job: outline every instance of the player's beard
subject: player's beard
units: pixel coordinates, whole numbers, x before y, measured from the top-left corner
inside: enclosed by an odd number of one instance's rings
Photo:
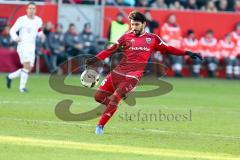
[[[133,31],[136,36],[140,36],[143,31],[143,28],[139,30],[133,30]]]

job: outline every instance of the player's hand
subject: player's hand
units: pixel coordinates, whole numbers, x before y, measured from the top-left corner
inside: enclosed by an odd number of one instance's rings
[[[202,61],[203,59],[200,53],[196,53],[189,51],[185,51],[187,52],[185,53],[193,59],[198,59]]]
[[[94,56],[95,57],[92,57],[88,59],[85,61],[86,67],[90,66],[94,64],[100,60],[98,58]]]

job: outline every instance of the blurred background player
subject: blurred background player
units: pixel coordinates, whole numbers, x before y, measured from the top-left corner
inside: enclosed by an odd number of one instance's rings
[[[218,42],[216,38],[215,38],[212,30],[210,29],[208,30],[207,30],[204,36],[200,39],[199,44],[201,49],[201,53],[202,53],[206,61],[208,70],[208,76],[211,77],[215,77],[216,75],[217,68],[218,62],[217,56],[218,56],[217,50],[217,46]]]
[[[174,46],[178,48],[181,48],[182,36],[182,32],[180,27],[177,23],[176,16],[173,14],[172,14],[168,17],[167,22],[164,23],[161,29],[161,36],[165,42],[167,42],[169,45]],[[171,60],[172,66],[172,70],[173,70],[176,77],[182,77],[182,71],[183,57],[173,55],[169,55]]]
[[[19,88],[21,93],[27,92],[26,85],[28,79],[28,75],[34,65],[35,59],[35,44],[37,35],[43,35],[41,28],[42,26],[42,19],[39,17],[35,15],[36,11],[36,5],[34,2],[30,2],[27,6],[26,10],[27,14],[23,16],[18,18],[13,26],[10,31],[11,38],[18,43],[17,48],[18,56],[19,54],[20,61],[23,66],[23,68],[17,70],[17,71],[10,73],[7,77],[7,87],[11,89],[11,85],[12,79],[16,78],[20,76],[20,84]],[[19,32],[19,35],[16,33]]]
[[[131,30],[120,37],[116,43],[112,47],[102,51],[95,56],[91,58],[86,61],[86,66],[90,67],[97,62],[101,61],[115,53],[117,49],[123,49],[123,56],[119,64],[115,67],[113,71],[108,74],[105,79],[100,86],[95,95],[95,100],[100,103],[106,106],[105,110],[102,114],[95,131],[96,134],[103,134],[103,128],[116,111],[120,100],[126,98],[129,93],[134,89],[141,78],[149,58],[154,51],[159,51],[163,54],[173,54],[178,56],[182,56],[187,55],[193,58],[197,58],[201,59],[200,55],[190,51],[186,51],[178,49],[167,44],[160,39],[160,37],[154,34],[145,32],[146,21],[146,17],[141,13],[137,11],[134,11],[129,14],[129,18],[131,26]],[[126,47],[126,43],[130,44],[129,43],[130,40],[131,44]]]
[[[221,40],[220,40],[218,45],[219,49],[219,54],[220,59],[224,61],[226,66],[226,78],[231,79],[233,75],[237,80],[239,77],[239,66],[236,52],[235,47],[235,43],[232,41],[231,36],[232,35],[228,34]]]
[[[187,36],[183,39],[182,44],[182,48],[187,49],[185,50],[189,50],[193,52],[199,52],[199,43],[196,37],[195,36],[195,32],[193,30],[189,29],[187,32]],[[191,71],[193,76],[195,77],[199,77],[201,66],[201,61],[200,61],[197,59],[192,59],[192,69]]]

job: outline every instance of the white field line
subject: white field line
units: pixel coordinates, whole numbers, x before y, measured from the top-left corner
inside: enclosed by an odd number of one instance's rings
[[[208,137],[212,137],[229,139],[236,140],[240,140],[240,137],[238,136],[223,135],[210,133],[202,133],[192,132],[188,132],[172,131],[168,130],[150,129],[145,129],[143,130],[139,128],[133,128],[131,129],[127,129],[129,130],[143,132],[148,132],[164,134],[179,134],[189,136],[193,136]],[[4,117],[0,117],[0,120],[7,120],[18,121],[34,123],[43,124],[49,124],[60,125],[83,126],[88,127],[92,127],[94,131],[94,129],[95,125],[91,125],[85,122],[72,122],[56,121],[38,120],[24,119],[18,118]],[[118,127],[112,126],[108,126],[108,128],[116,129]]]
[[[0,104],[36,104],[36,101],[26,100],[18,101],[20,100],[1,100],[0,98]],[[157,110],[163,110],[167,109],[168,110],[172,110],[185,111],[191,109],[191,107],[185,108],[181,108],[174,106],[158,105],[159,109]],[[45,104],[51,104],[53,103],[55,104],[60,101],[59,100],[45,99],[40,99],[36,100],[40,103]],[[198,113],[205,113],[212,112],[204,109],[207,107],[201,106],[195,106],[197,107],[192,110],[199,112]],[[224,111],[225,114],[240,114],[240,110],[235,110],[237,111]],[[75,106],[80,105],[82,105],[82,102],[77,102],[78,101],[74,102],[74,104]],[[91,102],[91,101],[87,103],[90,104],[96,105],[97,103],[94,101]],[[149,105],[144,105],[144,107],[147,107]],[[135,108],[141,109],[141,107],[137,107]],[[18,106],[13,106],[16,107]],[[139,106],[141,106],[140,104]],[[220,111],[222,111],[221,109]]]
[[[58,140],[43,139],[39,139],[28,137],[3,136],[0,136],[0,144],[11,144],[23,146],[41,147],[50,148],[55,148],[66,149],[79,150],[92,151],[113,153],[132,154],[139,154],[147,156],[169,157],[188,158],[208,159],[211,160],[239,160],[240,158],[240,157],[232,155],[219,153],[198,152],[192,151],[188,151],[169,149],[152,148],[140,147],[135,147],[119,145],[111,145],[101,144],[87,143],[70,141]]]

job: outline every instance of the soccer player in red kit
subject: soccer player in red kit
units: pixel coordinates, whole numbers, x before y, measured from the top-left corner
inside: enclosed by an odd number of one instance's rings
[[[104,50],[99,53],[94,57],[90,58],[85,62],[87,67],[92,65],[99,61],[101,61],[110,56],[116,52],[116,48],[123,49],[123,57],[117,66],[106,77],[103,81],[95,95],[95,100],[100,103],[106,106],[105,110],[102,114],[98,123],[95,133],[98,134],[103,134],[103,129],[105,125],[114,114],[121,99],[125,99],[129,92],[130,93],[140,80],[143,74],[144,70],[149,58],[154,51],[159,51],[163,54],[171,54],[179,56],[187,55],[195,59],[197,58],[202,59],[200,54],[188,51],[184,51],[170,46],[161,40],[161,38],[154,34],[148,33],[144,31],[146,24],[146,17],[141,13],[137,11],[132,11],[129,15],[131,30],[126,33],[119,38],[117,43],[113,45],[109,48]]]

